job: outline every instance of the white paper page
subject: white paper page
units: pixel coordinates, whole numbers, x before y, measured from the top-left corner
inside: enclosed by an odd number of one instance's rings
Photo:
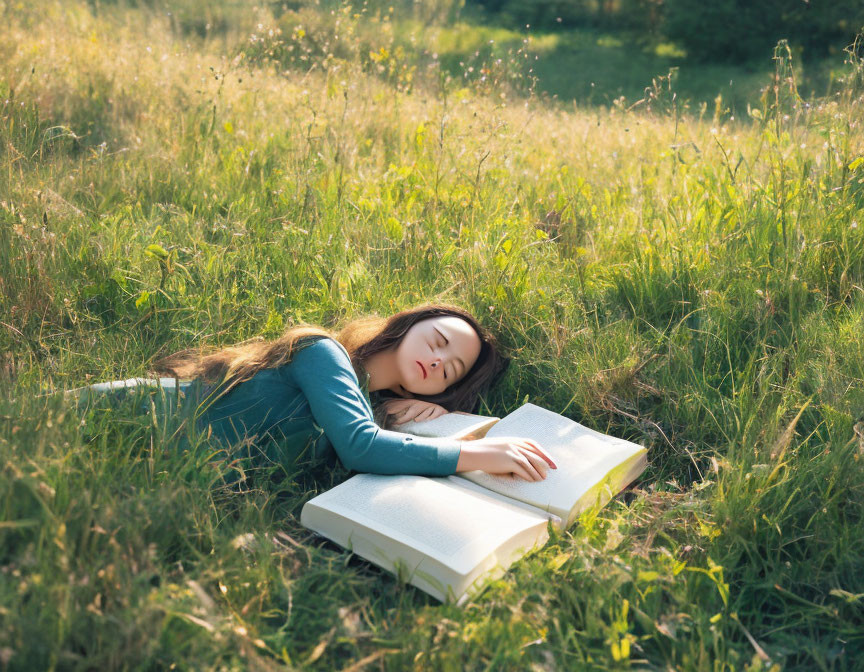
[[[158,379],[144,378],[135,378],[97,383],[91,385],[69,390],[64,393],[66,397],[83,397],[111,391],[118,389],[141,387],[161,387],[165,389],[176,389],[177,378],[163,378]]]
[[[529,482],[516,477],[496,477],[481,471],[464,472],[459,475],[491,490],[549,511],[567,520],[571,510],[580,497],[617,466],[644,448],[632,442],[604,435],[560,415],[532,404],[525,404],[521,408],[502,419],[487,433],[487,437],[509,436],[533,439],[551,455],[558,469],[548,468],[546,479],[536,482]]]
[[[420,422],[411,421],[400,425],[395,425],[391,428],[394,431],[429,437],[461,437],[475,432],[479,429],[495,423],[498,419],[492,416],[486,416],[456,412],[445,414],[433,419]]]
[[[378,531],[419,550],[461,573],[469,570],[488,555],[492,549],[543,519],[525,510],[452,485],[442,478],[401,475],[358,474],[309,502]]]

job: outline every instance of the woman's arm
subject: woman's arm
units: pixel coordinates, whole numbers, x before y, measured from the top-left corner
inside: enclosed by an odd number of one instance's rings
[[[295,354],[287,369],[306,398],[315,421],[323,430],[344,466],[355,471],[385,474],[449,475],[456,472],[460,454],[460,442],[455,440],[416,437],[380,428],[374,421],[371,408],[361,392],[356,375],[344,350],[334,340],[324,338],[304,348]]]
[[[363,396],[346,352],[333,339],[322,339],[297,353],[288,368],[307,399],[314,418],[327,436],[343,464],[348,468],[358,471],[383,474],[412,474],[440,476],[477,469],[499,474],[511,474],[529,481],[544,480],[547,465],[557,469],[552,459],[541,447],[531,440],[512,437],[487,438],[462,442],[453,439],[416,437],[380,428],[374,421],[371,408]]]
[[[456,472],[480,470],[490,473],[507,475],[512,474],[529,481],[543,480],[546,476],[548,467],[558,469],[551,457],[534,441],[517,437],[497,437],[463,441],[457,466]],[[438,405],[414,399],[384,401],[388,413],[396,416],[395,427],[410,420],[421,422],[447,413],[446,409]]]

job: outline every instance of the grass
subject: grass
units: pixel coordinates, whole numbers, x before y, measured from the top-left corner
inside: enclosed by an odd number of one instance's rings
[[[0,49],[0,665],[7,669],[527,669],[855,670],[864,656],[864,463],[863,137],[860,125],[861,62],[851,61],[830,96],[802,101],[794,90],[795,65],[780,47],[760,95],[749,98],[752,115],[704,114],[678,106],[660,78],[644,104],[562,105],[532,95],[525,47],[461,73],[437,51],[433,30],[410,41],[412,15],[301,7],[277,15],[239,3],[214,4],[201,27],[191,3],[177,3],[171,17],[151,5],[44,3],[0,6],[6,30]],[[339,465],[294,463],[274,448],[268,460],[214,456],[203,440],[184,447],[173,421],[137,415],[130,406],[80,415],[53,391],[145,373],[154,357],[190,345],[275,336],[292,321],[335,326],[352,317],[438,299],[458,302],[478,314],[514,356],[514,365],[482,409],[501,416],[528,400],[648,447],[651,465],[635,488],[521,561],[464,609],[450,608],[307,532],[298,522],[303,503],[349,476]]]

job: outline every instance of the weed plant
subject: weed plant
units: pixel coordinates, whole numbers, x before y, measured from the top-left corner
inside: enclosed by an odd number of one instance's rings
[[[828,97],[801,99],[789,48],[777,45],[773,73],[745,116],[694,114],[676,94],[673,77],[657,78],[642,99],[565,109],[536,98],[519,49],[453,73],[396,27],[422,18],[378,8],[214,4],[194,22],[193,2],[167,7],[149,3],[0,3],[0,374],[0,665],[5,669],[507,669],[856,670],[864,659],[864,144],[861,122],[863,65],[851,48],[844,77]],[[333,327],[355,316],[393,311],[434,299],[464,304],[496,332],[515,363],[479,411],[503,416],[527,400],[649,447],[650,467],[631,490],[520,561],[463,609],[447,606],[309,532],[298,524],[302,504],[350,475],[337,464],[307,463],[282,444],[261,455],[215,454],[203,436],[190,439],[171,417],[136,414],[134,402],[81,412],[56,392],[97,381],[144,375],[153,359],[184,347],[272,337],[301,320]]]

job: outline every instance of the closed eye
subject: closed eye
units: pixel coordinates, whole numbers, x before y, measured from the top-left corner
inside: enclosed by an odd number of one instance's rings
[[[444,343],[442,346],[439,341],[438,346],[440,348],[442,348],[449,344],[449,340],[436,328],[435,329],[436,333],[443,339]],[[445,380],[448,379],[447,372],[446,373],[446,366],[443,371]]]

